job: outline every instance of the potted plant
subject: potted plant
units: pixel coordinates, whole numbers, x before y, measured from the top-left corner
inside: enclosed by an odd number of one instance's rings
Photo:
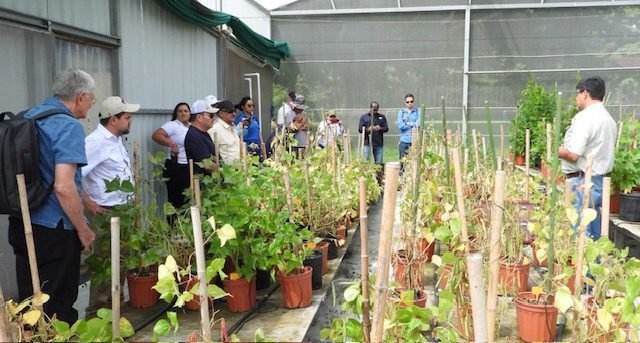
[[[627,221],[640,221],[640,193],[636,189],[640,184],[640,152],[638,152],[638,134],[640,131],[640,124],[634,117],[630,116],[618,124],[622,126],[622,131],[618,139],[613,168],[611,176],[613,195],[618,194],[620,218]],[[614,195],[612,203],[613,208],[616,202]]]
[[[558,310],[554,305],[554,296],[545,294],[541,292],[520,292],[515,299],[518,328],[518,334],[521,339],[528,342],[545,341],[543,342],[554,341],[556,334],[556,325]]]

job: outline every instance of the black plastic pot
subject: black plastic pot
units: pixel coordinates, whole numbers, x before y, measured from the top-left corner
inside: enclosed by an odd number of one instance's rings
[[[323,283],[322,274],[322,258],[323,256],[321,251],[313,250],[313,254],[306,256],[304,261],[304,265],[312,267],[312,289],[315,290],[321,288]]]
[[[640,192],[635,192],[635,191],[628,194],[620,193],[620,211],[619,216],[621,220],[635,222],[640,222]]]
[[[334,259],[338,257],[338,250],[336,242],[336,239],[330,238],[326,238],[322,240],[325,241],[329,243],[328,254],[328,260],[330,260]]]
[[[267,271],[262,270],[258,269],[256,272],[256,289],[258,290],[270,288],[269,287],[273,284],[270,273]]]

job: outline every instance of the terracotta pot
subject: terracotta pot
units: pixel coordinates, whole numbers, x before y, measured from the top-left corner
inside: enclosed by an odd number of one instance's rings
[[[418,289],[414,289],[414,298],[413,305],[424,308],[426,307],[427,299],[428,295],[426,291]],[[401,299],[400,294],[407,289],[401,288],[394,288],[388,296],[389,301],[397,305],[401,308],[405,308],[407,306],[403,303],[401,303]]]
[[[337,230],[337,247],[340,248],[344,247],[346,245],[345,242],[346,237],[347,233],[347,229],[342,227]]]
[[[130,299],[129,304],[135,308],[148,308],[157,304],[160,295],[156,290],[152,288],[158,281],[157,272],[151,272],[149,276],[138,276],[136,272],[129,270],[126,275]]]
[[[443,270],[440,279],[438,288],[445,289],[448,283],[448,280],[450,275],[453,268],[453,264],[448,264],[443,267]]]
[[[312,298],[312,267],[305,266],[301,270],[285,275],[279,272],[277,276],[283,296],[284,306],[291,309],[307,307],[311,304]]]
[[[522,155],[516,155],[514,162],[516,166],[521,166],[525,164],[525,157]]]
[[[532,241],[530,245],[531,245],[532,252],[534,264],[537,266],[542,267],[548,267],[548,262],[547,258],[544,258],[541,262],[538,258],[536,252],[537,248],[535,242]]]
[[[199,295],[195,294],[192,300],[188,301],[185,305],[186,308],[193,311],[199,311],[200,309],[200,302]],[[184,287],[185,290],[190,290],[196,285],[198,281],[198,277],[196,276],[191,276],[187,281]],[[212,307],[213,301],[212,303],[212,299],[208,298],[208,301],[209,307]],[[212,282],[214,281],[212,278]]]
[[[547,304],[532,304],[527,301],[536,299],[536,296],[529,292],[522,292],[515,298],[516,308],[516,313],[518,328],[518,334],[521,339],[528,342],[546,342],[553,341],[556,336],[556,324],[558,311],[553,304],[553,296],[550,296]]]
[[[419,247],[421,254],[420,258],[430,263],[435,250],[435,239],[433,242],[429,243],[426,239],[422,238],[419,243]]]
[[[395,280],[399,283],[401,288],[408,288],[407,282],[409,277],[412,284],[412,288],[424,288],[424,274],[423,269],[425,261],[419,258],[415,258],[409,263],[405,250],[401,249],[394,254],[392,262]]]
[[[321,251],[323,255],[322,260],[322,273],[323,275],[327,273],[328,271],[328,261],[329,247],[329,243],[325,241],[321,241],[316,245],[316,249],[320,250]]]
[[[620,210],[620,195],[618,191],[615,191],[610,197],[610,213],[613,214],[618,214]]]
[[[620,324],[620,313],[612,313],[613,321],[608,331],[605,331],[598,321],[597,316],[597,312],[599,308],[593,296],[591,296],[586,300],[588,316],[587,315],[588,335],[587,337],[590,342],[595,342],[602,343],[615,341],[615,332]]]
[[[230,295],[226,297],[227,303],[227,307],[230,312],[247,312],[254,308],[256,304],[256,280],[254,276],[250,282],[243,278],[235,280],[228,279],[223,280],[223,289]]]
[[[500,264],[499,281],[500,289],[506,294],[515,294],[519,292],[525,292],[528,288],[528,279],[530,264],[522,264],[518,263],[514,264],[508,264],[501,261]]]
[[[575,273],[568,278],[566,285],[570,290],[572,295],[575,291]],[[559,275],[563,273],[564,267],[560,264],[556,262],[554,265],[554,277]],[[562,282],[561,280],[558,282]],[[575,266],[571,266],[574,267],[575,269]]]

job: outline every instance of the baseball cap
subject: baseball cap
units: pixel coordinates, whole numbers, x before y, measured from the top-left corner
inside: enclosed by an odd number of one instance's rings
[[[191,115],[193,115],[206,112],[207,113],[217,113],[218,109],[213,107],[204,100],[197,100],[192,104],[191,109]]]
[[[222,111],[227,113],[231,113],[235,112],[235,107],[231,101],[227,100],[223,100],[215,104],[215,107]]]
[[[212,106],[217,103],[219,101],[215,95],[209,95],[205,97],[204,100],[206,103]]]
[[[101,104],[99,114],[100,118],[108,118],[123,112],[133,113],[138,111],[141,105],[137,104],[128,104],[125,100],[118,96],[110,96],[105,99]]]

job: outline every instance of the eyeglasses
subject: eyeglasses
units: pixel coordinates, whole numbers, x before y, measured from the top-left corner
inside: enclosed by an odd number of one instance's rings
[[[411,100],[409,101],[404,101],[407,103],[412,103],[415,101]]]
[[[256,105],[252,104],[247,104],[244,106],[249,107],[253,107]]]

